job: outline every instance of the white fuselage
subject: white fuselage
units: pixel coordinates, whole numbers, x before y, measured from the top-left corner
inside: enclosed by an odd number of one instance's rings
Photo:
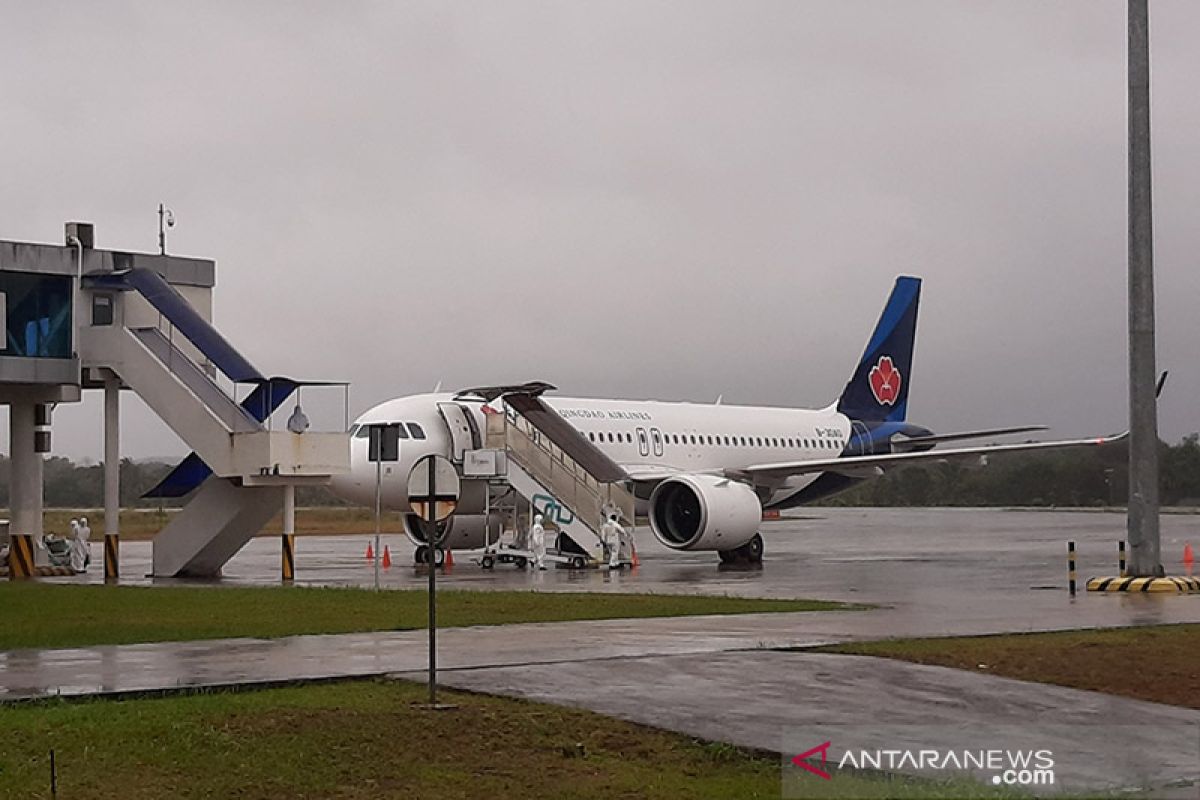
[[[836,458],[845,446],[852,430],[849,419],[832,408],[817,410],[669,402],[545,397],[544,401],[601,450],[636,476],[639,472],[672,471],[687,473],[718,473],[754,465]],[[454,445],[438,404],[455,403],[452,394],[424,394],[390,400],[372,408],[356,420],[352,439],[351,474],[334,479],[333,490],[347,500],[369,506],[375,503],[376,464],[368,460],[366,429],[360,426],[369,423],[401,423],[403,427],[399,461],[380,465],[381,502],[385,509],[407,510],[406,480],[414,462],[429,453],[449,455]],[[763,505],[778,505],[819,477],[817,473],[789,478],[772,488]],[[461,402],[481,431],[486,426],[480,402]]]

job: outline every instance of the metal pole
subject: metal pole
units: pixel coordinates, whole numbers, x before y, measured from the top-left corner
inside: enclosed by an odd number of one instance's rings
[[[1076,594],[1076,581],[1077,577],[1076,568],[1075,541],[1068,541],[1068,548],[1069,584],[1069,593],[1073,598]]]
[[[381,497],[382,427],[378,431],[378,444],[376,466],[375,516],[374,553],[374,587],[377,592],[380,588],[380,541],[381,519]]]
[[[429,673],[428,677],[429,705],[436,708],[436,571],[435,546],[439,544],[437,532],[436,513],[437,492],[436,481],[436,458],[429,457],[428,465],[429,502],[427,506],[428,574]]]
[[[1137,577],[1163,575],[1160,547],[1157,449],[1158,443],[1155,386],[1155,324],[1152,233],[1148,19],[1147,0],[1128,0],[1128,116],[1129,132],[1128,187],[1129,392],[1130,431],[1127,536],[1131,551],[1130,574]]]

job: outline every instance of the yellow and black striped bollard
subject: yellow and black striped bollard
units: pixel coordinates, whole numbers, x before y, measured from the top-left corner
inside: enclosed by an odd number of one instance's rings
[[[104,573],[106,582],[115,581],[119,579],[119,534],[106,534],[104,538]]]
[[[282,577],[283,581],[288,582],[293,581],[295,568],[294,562],[295,534],[283,534],[282,537]]]
[[[9,561],[9,574],[12,579],[32,577],[35,573],[33,542],[33,536],[27,535],[13,534],[10,538]]]
[[[1076,583],[1077,579],[1075,541],[1068,541],[1068,548],[1069,584],[1069,592],[1073,598],[1076,594]]]

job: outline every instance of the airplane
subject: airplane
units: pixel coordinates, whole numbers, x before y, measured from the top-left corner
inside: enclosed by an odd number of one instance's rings
[[[937,449],[941,445],[973,439],[1046,430],[1041,424],[941,433],[906,421],[921,280],[910,276],[899,276],[859,362],[838,399],[823,409],[808,409],[671,402],[540,397],[551,385],[536,383],[414,395],[385,401],[362,414],[351,428],[351,473],[334,478],[332,490],[347,501],[374,506],[376,463],[368,461],[368,432],[371,424],[400,423],[400,457],[381,478],[381,506],[407,512],[406,479],[415,460],[432,453],[450,457],[469,433],[477,442],[487,414],[498,412],[490,403],[513,392],[537,396],[592,446],[621,467],[635,496],[637,519],[647,519],[657,541],[676,551],[716,551],[722,562],[761,562],[765,546],[759,528],[765,510],[793,508],[830,495],[903,465],[933,461],[968,461],[983,465],[991,454],[1048,449],[1102,446],[1123,439],[1126,434],[1094,438]],[[486,502],[464,498],[452,524],[445,534],[445,549],[474,549],[484,545]],[[405,517],[405,531],[418,547],[418,562],[426,557],[424,533],[411,515]]]

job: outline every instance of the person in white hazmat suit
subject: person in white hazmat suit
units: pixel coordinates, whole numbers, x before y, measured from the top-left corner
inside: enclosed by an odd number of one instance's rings
[[[70,565],[72,570],[77,573],[85,572],[88,561],[88,541],[87,537],[90,533],[90,529],[86,525],[86,517],[81,525],[80,521],[72,520],[70,524],[71,532],[71,538]]]
[[[539,514],[534,516],[534,523],[530,530],[530,549],[534,559],[534,566],[540,570],[545,570],[544,558],[546,553],[545,538],[545,532],[542,524],[543,520],[543,516]]]
[[[626,532],[618,521],[617,514],[611,513],[601,528],[602,537],[608,547],[609,553],[609,569],[615,569],[621,566],[621,550],[626,538]]]

